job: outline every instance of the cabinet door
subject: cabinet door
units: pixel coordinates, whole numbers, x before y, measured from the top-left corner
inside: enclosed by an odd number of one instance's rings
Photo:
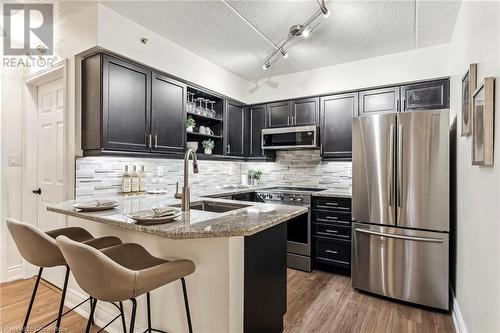
[[[292,110],[291,125],[295,126],[312,125],[317,125],[319,116],[319,98],[305,98],[307,99],[296,100],[292,101]]]
[[[388,87],[390,88],[385,88],[363,91],[359,92],[360,114],[368,114],[391,113],[399,112],[400,88],[398,87]]]
[[[226,131],[225,129],[227,139],[226,144],[226,155],[239,156],[244,156],[244,106],[232,102],[227,100],[226,113]]]
[[[157,151],[176,152],[180,152],[184,151],[185,139],[185,121],[184,102],[186,99],[186,86],[176,81],[158,74],[153,74],[153,96],[152,119],[153,150]]]
[[[280,102],[272,103],[268,104],[268,114],[269,118],[268,123],[268,127],[285,127],[291,125],[290,112],[290,104],[289,100],[284,102]]]
[[[439,80],[437,81],[426,82],[403,86],[401,89],[403,102],[403,111],[424,110],[441,109],[445,109],[449,108],[450,89],[449,88],[449,80]]]
[[[352,158],[352,117],[357,114],[358,104],[358,93],[350,93],[346,94],[333,95],[321,98],[320,118],[321,130],[321,139],[322,157],[329,158],[347,160]]]
[[[250,156],[257,157],[264,156],[264,151],[261,147],[261,143],[262,137],[261,133],[262,129],[266,128],[266,105],[256,105],[250,107],[250,133],[251,137],[250,144]]]
[[[150,100],[151,90],[151,71],[128,62],[105,55],[103,57],[103,84],[102,88],[103,92],[103,148],[134,151],[149,151],[150,120],[151,110]]]

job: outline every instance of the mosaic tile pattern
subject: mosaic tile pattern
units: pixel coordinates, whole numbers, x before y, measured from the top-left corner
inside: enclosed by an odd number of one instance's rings
[[[319,150],[299,150],[297,151],[277,151],[276,162],[264,162],[206,161],[199,161],[199,174],[193,174],[191,168],[189,173],[191,190],[193,195],[201,195],[205,192],[212,192],[214,188],[222,185],[239,184],[242,173],[246,174],[249,169],[259,169],[263,171],[263,175],[259,185],[264,186],[285,185],[292,186],[310,186],[351,191],[351,162],[323,162],[320,157]],[[144,164],[148,186],[166,188],[172,195],[175,191],[175,185],[178,181],[181,188],[183,181],[183,161],[178,159],[135,158],[122,157],[85,157],[76,159],[76,198],[90,197],[95,195],[102,196],[119,194],[121,189],[121,176],[125,165],[129,165],[129,171],[135,164],[138,170]],[[162,175],[157,177],[158,168],[163,170]]]

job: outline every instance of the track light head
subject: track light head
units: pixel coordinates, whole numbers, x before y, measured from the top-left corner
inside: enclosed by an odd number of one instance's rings
[[[270,66],[271,65],[269,61],[266,61],[262,66],[262,67],[264,71],[268,69]]]
[[[308,38],[310,36],[311,32],[311,31],[310,27],[305,27],[302,32],[301,34],[304,38]]]
[[[289,56],[287,52],[282,48],[280,50],[281,55],[282,53],[283,58],[287,59]]]
[[[323,10],[323,16],[324,18],[328,18],[329,17],[331,13],[330,10],[329,11],[326,7],[324,12]]]

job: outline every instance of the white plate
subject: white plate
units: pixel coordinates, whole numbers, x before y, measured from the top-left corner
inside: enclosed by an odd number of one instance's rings
[[[160,224],[171,222],[182,214],[181,212],[174,212],[173,214],[165,216],[159,217],[142,218],[137,216],[129,215],[129,219],[130,218],[134,220],[139,224],[149,225]]]
[[[92,212],[110,210],[118,206],[118,203],[115,201],[111,202],[109,201],[103,202],[105,203],[100,204],[96,201],[92,201],[94,202],[87,202],[77,203],[73,205],[73,207],[81,211],[86,212]]]

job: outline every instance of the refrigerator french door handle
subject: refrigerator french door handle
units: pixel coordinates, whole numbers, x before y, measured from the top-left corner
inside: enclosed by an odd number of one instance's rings
[[[401,197],[402,187],[403,159],[403,126],[401,123],[398,127],[398,140],[397,144],[398,148],[397,147],[398,151],[397,164],[398,162],[397,171],[397,206],[401,208]]]
[[[394,125],[390,125],[390,135],[389,156],[390,160],[389,165],[390,169],[389,170],[390,177],[389,178],[389,190],[390,188],[389,194],[390,198],[389,199],[389,206],[394,206],[395,195],[394,190],[394,140],[395,142],[394,133]]]
[[[357,232],[378,236],[392,238],[406,240],[418,241],[427,242],[439,243],[443,243],[443,239],[438,238],[420,237],[410,236],[406,236],[394,234],[390,234],[363,229],[356,228],[355,231]]]

